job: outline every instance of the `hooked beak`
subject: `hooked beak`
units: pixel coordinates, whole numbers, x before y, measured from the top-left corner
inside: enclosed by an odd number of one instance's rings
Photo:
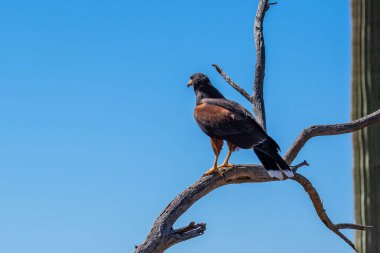
[[[193,85],[193,83],[192,79],[190,79],[187,84],[187,87],[189,87]]]

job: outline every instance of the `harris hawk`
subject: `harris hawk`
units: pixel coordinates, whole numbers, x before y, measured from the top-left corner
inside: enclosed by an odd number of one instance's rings
[[[215,154],[215,159],[212,167],[204,175],[209,175],[215,172],[222,176],[220,168],[234,166],[228,162],[232,152],[237,148],[248,149],[253,149],[253,150],[263,165],[270,176],[282,180],[283,176],[282,172],[289,177],[294,177],[293,172],[279,154],[280,149],[278,145],[265,131],[250,112],[236,102],[226,99],[211,83],[208,77],[201,73],[197,73],[191,76],[187,86],[193,86],[196,97],[196,106],[194,112],[194,116],[197,123],[203,132],[211,138],[211,142],[212,148]],[[217,167],[218,158],[225,139],[229,148],[228,153],[223,163]]]

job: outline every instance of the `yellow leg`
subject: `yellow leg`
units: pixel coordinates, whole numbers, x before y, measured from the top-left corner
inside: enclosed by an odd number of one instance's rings
[[[222,175],[222,174],[220,170],[218,169],[217,164],[218,158],[223,145],[223,139],[213,138],[211,138],[211,144],[215,155],[215,159],[213,165],[213,167],[207,171],[204,175],[209,175],[213,173],[213,172],[217,172],[221,177]]]
[[[234,150],[234,146],[230,145],[232,146],[229,145],[229,147],[230,147],[227,155],[223,163],[219,166],[217,167],[219,168],[228,167],[232,167],[235,165],[228,163],[228,162],[231,155]]]
[[[218,168],[217,166],[218,156],[220,155],[216,155],[215,158],[213,165],[213,167],[208,170],[204,175],[209,175],[213,173],[213,172],[217,172],[220,176],[223,176],[221,172]]]

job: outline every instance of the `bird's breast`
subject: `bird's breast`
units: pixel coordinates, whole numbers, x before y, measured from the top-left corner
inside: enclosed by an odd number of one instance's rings
[[[194,112],[194,116],[196,120],[205,124],[209,124],[216,123],[221,121],[225,121],[227,119],[233,119],[234,115],[228,110],[222,107],[216,105],[212,105],[205,103],[203,103],[196,106]]]

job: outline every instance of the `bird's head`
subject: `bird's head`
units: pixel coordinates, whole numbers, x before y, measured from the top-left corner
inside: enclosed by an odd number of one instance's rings
[[[187,84],[187,87],[193,86],[194,90],[198,90],[200,87],[208,85],[211,85],[210,81],[208,77],[202,73],[197,73],[190,76],[190,79]]]
[[[208,77],[205,75],[201,73],[196,73],[191,76],[189,82],[187,83],[187,87],[193,86],[196,96],[197,105],[204,98],[224,98],[224,97],[211,83]]]

